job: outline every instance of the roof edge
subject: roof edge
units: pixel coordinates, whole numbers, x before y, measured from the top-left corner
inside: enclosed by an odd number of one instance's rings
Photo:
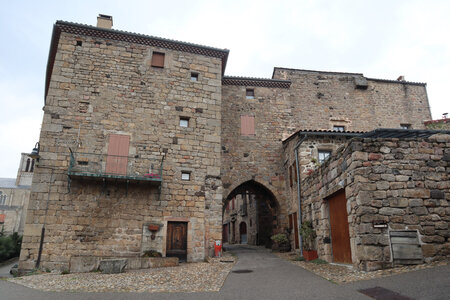
[[[291,84],[291,80],[284,80],[265,78],[246,77],[234,76],[224,76],[222,79],[222,84],[225,85],[249,86],[263,87],[284,88],[289,88]]]

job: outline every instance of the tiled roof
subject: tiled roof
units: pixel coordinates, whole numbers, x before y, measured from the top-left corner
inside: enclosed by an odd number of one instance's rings
[[[285,80],[270,79],[262,78],[247,77],[229,76],[224,76],[222,80],[222,84],[225,85],[249,86],[261,87],[276,88],[289,88],[291,84],[291,81]]]
[[[0,188],[18,188],[15,183],[16,183],[16,179],[14,178],[0,178]]]
[[[229,50],[216,48],[184,42],[156,37],[124,31],[110,29],[106,29],[93,26],[69,22],[63,21],[57,21],[53,29],[52,39],[47,67],[47,71],[45,92],[45,96],[47,95],[50,79],[58,44],[60,33],[65,32],[78,35],[82,35],[127,42],[140,44],[167,49],[220,58],[222,61],[222,75],[224,72],[229,52]]]
[[[309,72],[321,74],[340,75],[362,76],[364,76],[363,73],[354,73],[344,72],[326,71],[310,70],[302,69],[288,68],[278,67],[274,67],[272,78],[273,78],[277,69],[293,71],[304,72]],[[426,86],[426,83],[417,82],[413,82],[401,80],[377,79],[379,78],[369,78],[365,77],[367,80],[380,82],[393,83],[401,84],[416,85],[421,85]]]
[[[354,137],[359,136],[365,133],[366,132],[360,131],[344,131],[344,132],[329,130],[298,130],[283,141],[283,143],[286,143],[299,134],[302,134],[314,136],[335,136]]]
[[[432,135],[441,133],[442,134],[450,134],[450,131],[446,130],[426,130],[404,129],[379,128],[370,132],[361,135],[362,138],[427,138]]]

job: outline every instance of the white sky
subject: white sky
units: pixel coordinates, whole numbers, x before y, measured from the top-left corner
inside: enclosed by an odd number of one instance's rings
[[[91,0],[63,1],[8,1],[4,0],[0,9],[0,102],[1,106],[0,129],[0,177],[16,177],[21,152],[30,152],[38,140],[43,114],[45,72],[51,36],[52,26],[57,19],[92,25],[96,25],[96,18],[99,13],[112,15],[115,29],[163,37],[215,47],[231,49],[225,75],[262,77],[270,78],[274,67],[283,67],[330,71],[357,72],[369,77],[395,80],[399,75],[404,75],[408,81],[426,82],[433,119],[441,118],[442,113],[450,111],[450,102],[447,95],[447,89],[450,82],[450,1],[377,0],[333,1],[255,1],[235,0],[217,1],[210,0],[166,1],[95,1]]]

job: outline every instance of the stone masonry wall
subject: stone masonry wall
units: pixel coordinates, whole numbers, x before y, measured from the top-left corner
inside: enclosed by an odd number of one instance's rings
[[[220,238],[221,208],[217,201],[223,197],[220,176],[221,92],[221,75],[222,67],[220,59],[137,44],[69,34],[62,32],[60,38],[46,102],[40,140],[40,162],[35,171],[20,261],[20,269],[32,269],[37,258],[42,225],[46,228],[41,266],[53,269],[68,269],[71,256],[139,256],[144,249],[154,249],[165,254],[167,221],[188,221],[188,261],[201,261],[213,247],[213,240]],[[144,183],[128,186],[121,184],[107,184],[86,180],[74,180],[68,194],[69,146],[75,152],[106,154],[109,134],[121,134],[130,136],[129,156],[139,158],[149,169],[152,163],[157,167],[165,153],[161,198],[158,197],[158,188]],[[155,68],[150,65],[153,50],[165,53],[165,68]],[[142,238],[147,235],[146,226],[149,222],[163,225],[154,241]],[[189,128],[179,127],[179,117],[189,117]],[[181,171],[191,171],[190,181],[181,181]],[[199,73],[199,81],[191,81],[191,72]]]
[[[292,100],[292,105],[291,125],[299,129],[329,130],[333,129],[333,125],[344,126],[347,131],[369,131],[379,128],[400,128],[400,124],[411,124],[413,129],[424,129],[423,121],[431,119],[431,115],[425,85],[421,84],[412,84],[400,81],[384,81],[367,79],[368,89],[356,89],[355,79],[363,79],[363,74],[326,72],[275,68],[273,78],[287,80],[291,80],[290,96]]]
[[[287,222],[285,200],[285,189],[284,174],[282,162],[282,148],[281,141],[283,136],[293,133],[288,128],[290,113],[289,102],[287,98],[288,89],[277,88],[254,87],[255,99],[246,99],[246,86],[222,86],[223,97],[222,106],[222,166],[221,170],[225,197],[241,184],[252,179],[261,184],[272,192],[278,202],[279,208],[279,226]],[[255,117],[255,136],[241,136],[241,115],[250,115]]]
[[[425,262],[448,257],[450,253],[449,229],[450,211],[448,204],[450,197],[450,179],[449,175],[450,147],[450,135],[436,135],[426,139],[354,139],[311,175],[302,181],[302,210],[307,212],[307,207],[312,207],[312,216],[303,213],[304,219],[312,218],[317,234],[317,246],[320,257],[332,262],[331,244],[326,241],[331,238],[328,206],[326,198],[340,190],[345,189],[353,265],[363,270],[374,270],[390,266],[392,261],[388,234],[388,229],[402,230],[406,229],[418,231],[423,255]],[[374,228],[372,221],[387,222],[388,228]]]

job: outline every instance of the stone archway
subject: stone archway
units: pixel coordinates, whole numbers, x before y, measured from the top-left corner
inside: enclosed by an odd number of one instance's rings
[[[247,243],[251,245],[262,245],[267,247],[271,246],[270,236],[277,231],[278,221],[279,205],[272,191],[267,188],[263,185],[253,180],[249,180],[234,187],[225,199],[223,206],[223,219],[224,237],[226,237],[229,243]],[[242,236],[243,228],[243,223],[245,226],[245,241]]]

